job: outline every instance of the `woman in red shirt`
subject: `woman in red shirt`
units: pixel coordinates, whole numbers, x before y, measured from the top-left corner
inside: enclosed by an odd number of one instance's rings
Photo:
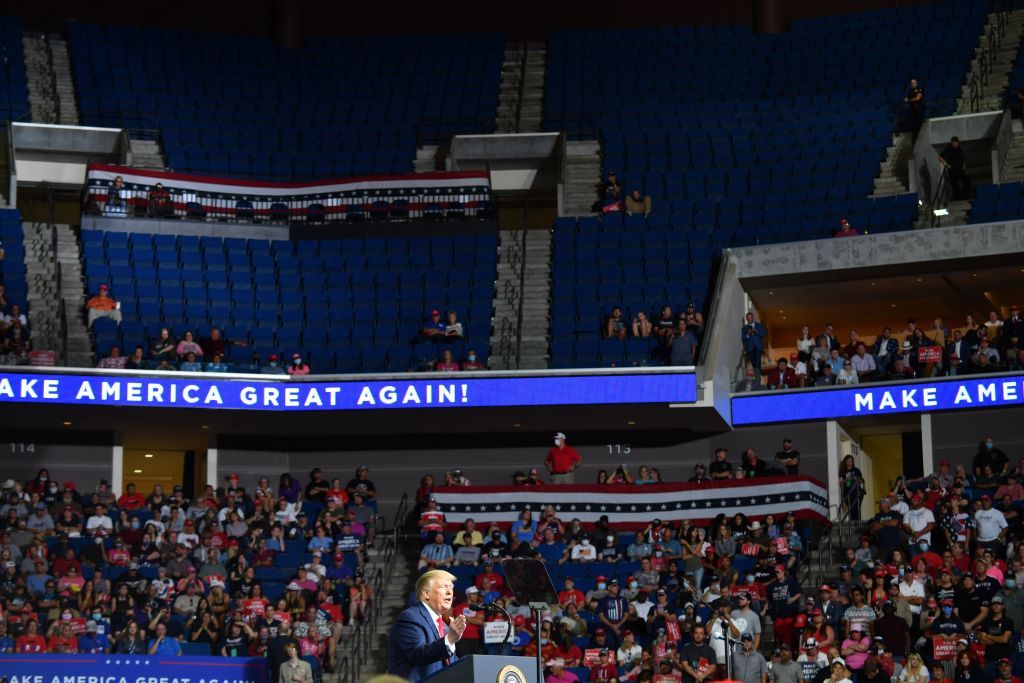
[[[15,644],[15,653],[22,654],[42,653],[47,651],[47,644],[45,638],[38,633],[38,621],[31,620],[26,623],[25,633],[17,638]]]

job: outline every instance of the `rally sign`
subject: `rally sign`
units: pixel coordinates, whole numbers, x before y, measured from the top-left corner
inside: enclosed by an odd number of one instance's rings
[[[148,655],[76,655],[41,654],[37,655],[5,655],[2,659],[2,672],[10,683],[268,683],[268,672],[266,660],[262,658],[236,658],[201,656],[172,657]]]
[[[693,403],[697,401],[695,376],[692,369],[680,372],[565,375],[476,377],[457,380],[448,376],[429,379],[408,379],[404,377],[372,381],[349,379],[333,381],[300,381],[289,378],[273,379],[239,376],[215,379],[202,376],[170,377],[163,373],[129,374],[0,373],[0,403],[16,403],[192,408],[270,411],[323,411],[435,408],[479,408],[564,405]]]

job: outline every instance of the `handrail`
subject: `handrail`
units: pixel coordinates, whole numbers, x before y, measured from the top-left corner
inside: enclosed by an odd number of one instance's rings
[[[522,46],[520,70],[520,75],[515,114],[515,128],[516,134],[520,132],[522,104],[524,95],[528,45],[524,39]]]
[[[339,681],[356,681],[360,662],[367,660],[375,638],[378,634],[386,590],[390,584],[401,531],[408,512],[409,498],[407,493],[403,493],[395,512],[391,529],[381,529],[378,536],[384,539],[381,556],[381,564],[368,581],[371,588],[370,606],[367,612],[365,621],[357,625],[348,640],[350,647],[347,654],[335,653],[335,670],[339,675]],[[383,519],[379,515],[378,522]]]
[[[855,488],[846,495],[850,500],[845,500],[846,504],[841,501],[834,506],[836,510],[835,519],[827,527],[817,543],[818,551],[817,575],[814,575],[810,568],[810,562],[808,562],[808,576],[812,585],[821,585],[831,576],[835,558],[835,541],[834,534],[840,534],[839,543],[845,547],[845,541],[842,537],[849,521],[851,505],[856,492]]]
[[[521,231],[521,241],[522,257],[520,261],[520,277],[517,316],[516,341],[516,368],[520,367],[522,354],[523,317],[524,313],[526,262],[526,245],[527,235],[526,222],[528,209],[524,207],[524,225]]]
[[[55,123],[61,123],[61,102],[58,93],[57,83],[53,59],[53,49],[49,37],[43,33],[43,37],[45,41],[46,49],[47,66],[51,89],[53,96]]]
[[[63,276],[58,247],[59,241],[56,223],[55,198],[53,189],[49,188],[47,193],[48,211],[48,219],[51,236],[51,253],[54,260],[56,283],[55,293],[57,300],[57,308],[59,323],[59,337],[61,344],[61,364],[68,366],[68,345],[69,337],[67,311],[63,295]]]
[[[948,167],[943,163],[943,169],[938,182],[929,207],[931,214],[929,221],[930,227],[937,227],[939,223],[938,217],[935,212],[935,210],[945,205],[945,197],[948,181]]]

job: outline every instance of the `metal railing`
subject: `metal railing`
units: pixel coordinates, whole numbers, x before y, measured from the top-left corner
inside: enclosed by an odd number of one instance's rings
[[[1005,35],[1010,10],[1009,3],[1000,1],[990,3],[990,13],[994,16],[995,22],[992,29],[987,33],[984,44],[980,49],[976,57],[978,64],[978,70],[972,73],[969,83],[969,96],[970,112],[975,113],[980,112],[983,89],[988,85],[997,54],[1002,45],[1002,41]]]
[[[361,663],[367,661],[375,641],[380,634],[384,600],[387,589],[390,584],[409,503],[408,494],[403,494],[395,512],[393,523],[390,529],[383,528],[383,520],[379,516],[377,538],[383,539],[380,558],[381,564],[372,575],[368,582],[371,588],[370,606],[366,613],[365,621],[356,625],[348,640],[350,647],[346,653],[337,652],[335,659],[335,669],[341,681],[356,681]]]
[[[517,315],[516,342],[516,368],[520,367],[521,361],[523,326],[525,292],[526,272],[526,252],[527,230],[525,225],[526,221],[526,209],[524,209],[524,227],[520,232],[520,246],[522,257],[520,261],[518,302]]]
[[[50,188],[47,193],[48,213],[48,225],[51,237],[51,251],[54,262],[56,282],[55,292],[56,296],[56,305],[58,316],[58,334],[61,345],[60,361],[62,365],[68,366],[68,349],[69,343],[68,314],[66,305],[63,295],[63,268],[59,256],[59,241],[57,228],[54,190]]]
[[[515,112],[515,133],[521,132],[521,116],[525,85],[528,48],[528,43],[524,40],[522,45],[519,80]]]
[[[940,217],[936,214],[936,210],[941,209],[945,207],[945,201],[948,188],[948,167],[943,164],[943,169],[930,202],[929,208],[930,212],[929,223],[931,227],[937,227],[940,222]]]
[[[839,549],[844,549],[850,545],[850,531],[852,526],[850,518],[853,504],[860,505],[862,501],[858,489],[851,489],[840,502],[830,507],[830,517],[833,521],[824,530],[816,545],[818,552],[817,572],[809,561],[808,564],[808,575],[809,585],[820,586],[832,577],[835,564],[837,545]]]

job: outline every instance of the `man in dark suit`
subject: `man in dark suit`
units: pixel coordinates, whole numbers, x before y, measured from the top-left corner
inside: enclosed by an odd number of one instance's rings
[[[743,350],[749,362],[755,373],[755,379],[760,383],[762,354],[764,349],[764,340],[766,333],[764,325],[756,320],[753,313],[748,312],[745,317],[745,321],[741,331],[741,341]]]
[[[466,628],[466,618],[461,614],[446,624],[443,617],[451,611],[454,594],[454,575],[444,570],[432,570],[423,574],[416,583],[415,593],[419,600],[418,604],[403,611],[398,617],[389,635],[388,673],[403,677],[412,683],[417,683],[427,678],[455,660],[455,646]]]

